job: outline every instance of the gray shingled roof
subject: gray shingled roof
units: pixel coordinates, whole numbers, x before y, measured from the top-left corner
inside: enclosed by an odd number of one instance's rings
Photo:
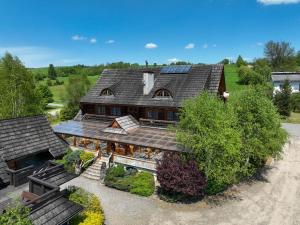
[[[98,140],[107,141],[117,142],[126,144],[130,144],[145,147],[150,147],[156,149],[184,152],[188,150],[183,148],[176,140],[176,136],[174,132],[172,132],[167,129],[163,129],[148,127],[139,127],[126,134],[113,132],[104,132],[104,131],[110,123],[106,122],[96,121],[98,122],[86,121],[74,121],[70,120],[70,121],[60,123],[53,128],[55,133],[62,134],[66,134],[80,137],[84,137]],[[117,129],[116,127],[111,129]]]
[[[120,117],[113,120],[112,124],[116,121],[120,127],[119,128],[115,128],[111,127],[111,126],[104,129],[103,128],[103,132],[109,133],[122,134],[127,134],[132,131],[140,127],[139,123],[133,116],[129,115],[121,117]]]
[[[159,106],[180,107],[183,100],[197,95],[201,91],[206,90],[217,93],[224,68],[224,65],[193,65],[188,74],[164,74],[160,73],[160,67],[155,68],[133,69],[108,69],[104,70],[94,87],[90,90],[86,96],[82,98],[81,103],[121,104],[147,106]],[[149,70],[155,74],[155,81],[154,86],[148,95],[143,95],[143,72],[148,72]],[[155,92],[160,89],[166,89],[171,92],[173,99],[157,99],[153,98]],[[108,88],[113,92],[114,96],[106,97],[108,96],[100,96],[101,91]]]
[[[275,82],[279,82],[287,80],[292,81],[300,81],[300,72],[273,72],[272,75],[272,81]]]
[[[30,213],[30,216],[29,216],[32,221],[34,225],[59,225],[64,224],[81,211],[84,210],[82,206],[67,199],[61,196],[57,198],[48,202],[48,203],[43,204],[43,206],[34,211]]]
[[[44,151],[49,151],[55,158],[62,155],[67,151],[68,145],[56,136],[51,127],[46,117],[41,115],[39,116],[26,117],[4,120],[0,120],[0,179],[7,181],[7,177],[5,174],[5,168],[7,168],[5,161],[16,159],[27,156],[31,154],[38,153]]]

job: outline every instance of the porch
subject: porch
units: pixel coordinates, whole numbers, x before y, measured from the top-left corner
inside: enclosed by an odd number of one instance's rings
[[[156,161],[161,159],[164,151],[171,151],[180,152],[185,151],[176,141],[175,134],[167,129],[148,127],[138,125],[131,129],[127,130],[122,128],[121,126],[113,127],[111,122],[101,121],[67,121],[58,125],[53,128],[55,133],[59,135],[68,142],[70,146],[93,152],[101,157],[106,157],[112,153],[112,162],[139,168],[140,169],[156,172]],[[123,120],[123,117],[118,119]]]

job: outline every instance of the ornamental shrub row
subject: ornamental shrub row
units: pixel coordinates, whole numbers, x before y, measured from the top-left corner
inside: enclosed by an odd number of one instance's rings
[[[104,180],[105,185],[111,187],[115,188],[119,190],[125,191],[142,196],[149,196],[153,194],[155,189],[154,178],[152,174],[147,172],[138,172],[128,171],[130,172],[125,171],[124,166],[120,165],[117,165],[117,166],[109,168],[107,172],[106,176]]]

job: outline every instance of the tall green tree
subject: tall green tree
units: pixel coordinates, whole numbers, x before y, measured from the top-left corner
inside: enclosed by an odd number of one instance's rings
[[[204,172],[208,182],[207,193],[212,194],[217,193],[238,180],[237,176],[241,167],[240,163],[241,159],[240,150],[242,146],[240,132],[238,128],[237,119],[231,106],[232,105],[227,105],[217,97],[208,93],[203,93],[195,98],[186,101],[180,113],[180,121],[176,132],[178,141],[191,150],[191,154],[186,155],[197,161],[199,169]]]
[[[57,74],[55,69],[53,65],[54,64],[49,64],[48,73],[48,78],[53,79],[51,80],[55,80],[57,78]]]
[[[284,116],[290,116],[292,109],[293,104],[292,101],[292,89],[288,80],[285,80],[285,81],[282,87],[281,91],[277,91],[274,97],[274,102],[277,107],[280,114]]]
[[[238,67],[245,66],[247,65],[247,62],[243,59],[241,55],[239,55],[237,59],[236,64]]]
[[[67,103],[65,107],[61,110],[61,114],[60,116],[62,120],[66,120],[71,119],[75,116],[79,109],[79,107],[80,99],[86,94],[90,87],[90,82],[87,77],[86,75],[74,75],[69,77],[69,81],[65,85],[66,92],[65,97]]]
[[[265,45],[264,52],[265,56],[269,61],[274,71],[293,71],[297,68],[297,64],[295,56],[295,51],[291,44],[287,42],[278,42],[270,41]]]
[[[242,168],[242,176],[252,176],[257,170],[263,166],[266,159],[270,156],[276,157],[281,153],[283,144],[285,143],[287,137],[285,132],[281,127],[280,118],[277,112],[277,110],[272,101],[265,93],[265,91],[257,87],[251,87],[253,88],[248,88],[240,92],[230,100],[229,104],[231,104],[235,111],[241,131],[243,144],[241,150],[243,170]]]
[[[11,54],[7,53],[0,61],[0,119],[13,118],[23,116],[35,115],[42,113],[42,100],[40,95],[35,86],[33,76],[25,67],[17,57],[14,58]]]
[[[42,98],[43,100],[43,109],[45,109],[48,104],[53,102],[54,101],[53,99],[53,95],[51,91],[47,85],[39,85],[37,88],[37,90]]]

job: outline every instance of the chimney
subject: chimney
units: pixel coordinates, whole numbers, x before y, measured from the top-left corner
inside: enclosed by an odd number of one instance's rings
[[[154,73],[150,72],[144,72],[143,75],[143,84],[144,82],[143,93],[144,95],[148,95],[152,89],[154,85]]]

